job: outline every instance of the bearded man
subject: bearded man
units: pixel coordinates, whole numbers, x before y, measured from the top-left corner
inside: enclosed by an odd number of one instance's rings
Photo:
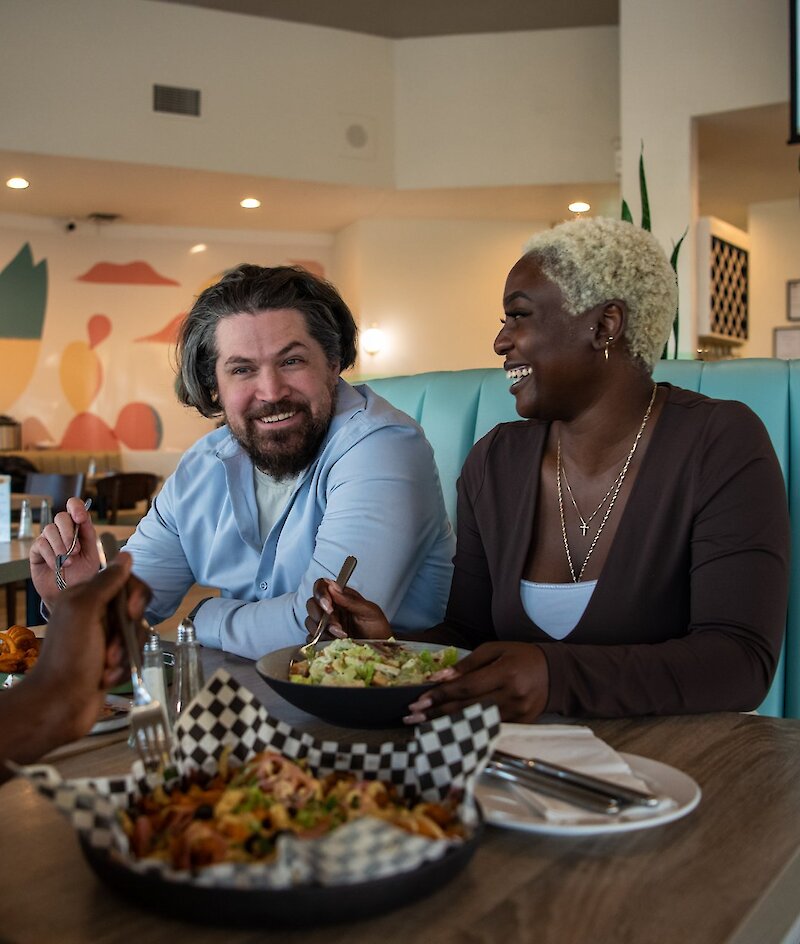
[[[243,264],[201,293],[182,325],[178,343],[177,398],[207,417],[222,416],[224,423],[186,452],[125,547],[134,558],[134,572],[153,589],[146,617],[156,623],[172,615],[193,583],[219,588],[220,596],[204,600],[192,614],[201,643],[252,658],[305,640],[305,606],[317,577],[335,577],[348,554],[360,561],[351,584],[382,606],[398,629],[414,631],[442,620],[452,572],[453,541],[432,451],[419,426],[364,385],[350,386],[339,374],[355,363],[356,326],[351,313],[332,285],[297,267],[263,267]],[[62,573],[68,586],[90,577],[98,568],[94,528],[81,500],[71,498],[66,509],[33,545],[30,557],[33,582],[48,607],[58,594],[54,578],[55,556],[64,552],[79,525],[79,549],[69,557]]]

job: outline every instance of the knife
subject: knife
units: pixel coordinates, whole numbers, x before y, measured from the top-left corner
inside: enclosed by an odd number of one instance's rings
[[[522,787],[564,801],[592,812],[612,816],[617,815],[622,809],[617,801],[581,787],[531,771],[526,771],[512,768],[499,761],[491,760],[484,770],[485,775],[511,783],[518,787]]]
[[[552,782],[559,782],[591,792],[598,796],[604,797],[623,805],[637,805],[651,808],[658,805],[660,798],[650,793],[614,783],[600,778],[536,758],[528,759],[499,750],[494,750],[492,760],[514,771],[536,775],[540,781],[546,779]]]

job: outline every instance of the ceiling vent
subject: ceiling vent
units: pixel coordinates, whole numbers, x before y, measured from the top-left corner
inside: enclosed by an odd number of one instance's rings
[[[201,94],[200,90],[160,85],[153,85],[153,108],[155,112],[193,116],[200,116],[200,100]]]

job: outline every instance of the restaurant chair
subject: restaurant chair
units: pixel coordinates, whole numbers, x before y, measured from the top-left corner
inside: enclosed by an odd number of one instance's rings
[[[51,511],[53,516],[58,513],[65,510],[67,501],[71,497],[81,497],[84,484],[84,473],[67,474],[45,473],[33,472],[26,476],[24,491],[29,494],[40,495],[49,495],[51,499]],[[34,523],[39,521],[40,507],[32,507],[32,516]]]
[[[160,477],[151,473],[137,472],[111,474],[97,479],[94,483],[97,499],[96,506],[99,518],[109,525],[124,523],[136,524],[149,509],[153,496],[161,481]],[[136,514],[119,516],[121,510],[135,510],[140,503],[144,503],[144,509],[138,509]]]
[[[33,463],[21,456],[9,455],[10,456],[0,455],[0,474],[8,474],[11,479],[11,491],[19,493],[25,491],[25,481],[28,474],[38,472],[37,468]]]

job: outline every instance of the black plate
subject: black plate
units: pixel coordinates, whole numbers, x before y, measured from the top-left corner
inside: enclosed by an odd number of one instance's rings
[[[154,874],[144,875],[131,871],[102,851],[92,848],[81,838],[82,850],[89,864],[100,879],[121,895],[137,905],[169,916],[209,924],[231,926],[304,927],[356,920],[382,914],[426,896],[441,887],[466,866],[477,847],[482,827],[478,827],[470,839],[448,851],[444,856],[409,872],[357,884],[332,886],[307,885],[278,890],[210,887],[166,881]]]
[[[408,712],[408,706],[424,692],[432,687],[431,683],[380,688],[332,687],[289,682],[289,664],[298,653],[298,647],[292,646],[268,654],[259,659],[255,667],[266,683],[291,704],[334,725],[363,728],[381,728],[402,725],[402,719]],[[447,646],[403,640],[402,645],[406,649],[437,651]],[[460,659],[469,654],[464,650],[457,650]],[[330,645],[328,641],[320,644],[320,648]]]

